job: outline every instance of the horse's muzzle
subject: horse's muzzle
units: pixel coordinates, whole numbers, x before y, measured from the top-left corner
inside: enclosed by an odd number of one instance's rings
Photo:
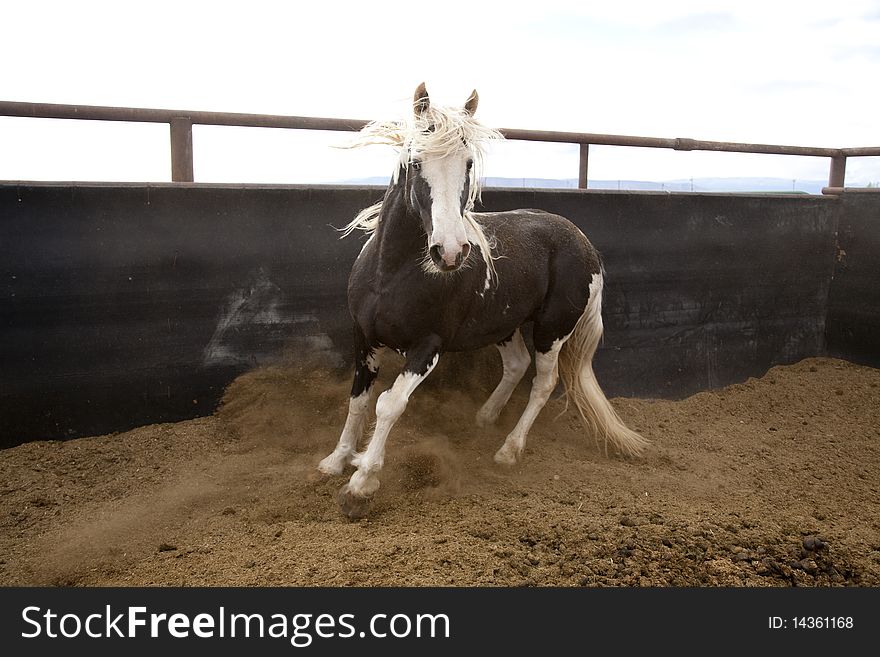
[[[441,245],[437,244],[430,247],[429,252],[431,258],[436,267],[440,270],[446,272],[454,271],[458,269],[469,255],[470,247],[470,243],[464,243],[459,252],[453,257],[448,257]]]

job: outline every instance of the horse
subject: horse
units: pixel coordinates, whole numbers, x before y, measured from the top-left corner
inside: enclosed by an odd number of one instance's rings
[[[356,469],[337,495],[342,512],[352,520],[364,517],[379,486],[388,434],[403,413],[411,395],[436,366],[442,353],[469,351],[496,344],[503,363],[503,377],[476,415],[480,427],[494,423],[532,361],[521,328],[531,322],[536,371],[527,405],[518,422],[494,456],[496,462],[508,467],[521,459],[529,430],[562,377],[566,402],[574,405],[588,432],[626,456],[640,456],[648,441],[626,426],[607,399],[595,377],[591,361],[604,331],[601,310],[605,274],[602,258],[584,234],[566,218],[540,210],[525,209],[488,213],[476,212],[485,146],[503,135],[474,119],[479,97],[475,89],[461,108],[433,105],[423,82],[414,92],[412,117],[405,121],[371,122],[360,132],[353,145],[387,143],[399,149],[399,160],[382,201],[361,211],[343,230],[343,237],[359,229],[370,235],[350,270],[347,301],[354,324],[355,368],[345,423],[335,449],[317,465],[324,475],[341,475],[348,464]],[[378,397],[375,406],[376,424],[365,450],[355,451],[365,431],[373,386],[378,374],[380,352],[391,348],[404,356],[406,362],[393,384]]]

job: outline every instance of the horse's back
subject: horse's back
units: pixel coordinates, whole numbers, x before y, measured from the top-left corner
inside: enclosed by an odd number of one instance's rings
[[[587,276],[601,272],[601,256],[584,233],[571,221],[565,217],[543,210],[530,208],[488,213],[475,213],[475,217],[483,226],[488,235],[494,239],[499,260],[504,259],[546,255],[563,259],[560,265],[574,274],[584,266]]]

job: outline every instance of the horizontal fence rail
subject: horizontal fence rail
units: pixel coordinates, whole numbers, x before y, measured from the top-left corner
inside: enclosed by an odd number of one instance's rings
[[[337,131],[359,131],[367,124],[367,120],[218,112],[56,104],[0,101],[0,116],[31,118],[157,123],[167,123],[170,127],[172,182],[194,182],[192,132],[192,125],[205,125]],[[586,190],[590,145],[657,148],[685,151],[710,151],[819,157],[830,158],[829,183],[821,192],[827,194],[840,194],[844,188],[847,157],[880,156],[880,147],[833,148],[711,141],[683,138],[661,138],[604,134],[516,129],[500,129],[505,138],[515,140],[578,144],[579,148],[579,188]]]

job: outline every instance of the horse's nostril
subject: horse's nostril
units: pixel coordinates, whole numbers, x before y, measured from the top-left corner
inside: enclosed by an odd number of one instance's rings
[[[466,242],[462,245],[461,254],[461,260],[462,262],[468,257],[470,249],[470,244]]]
[[[442,262],[442,258],[444,251],[441,245],[434,245],[430,247],[429,252],[430,255],[435,264],[439,266]]]

